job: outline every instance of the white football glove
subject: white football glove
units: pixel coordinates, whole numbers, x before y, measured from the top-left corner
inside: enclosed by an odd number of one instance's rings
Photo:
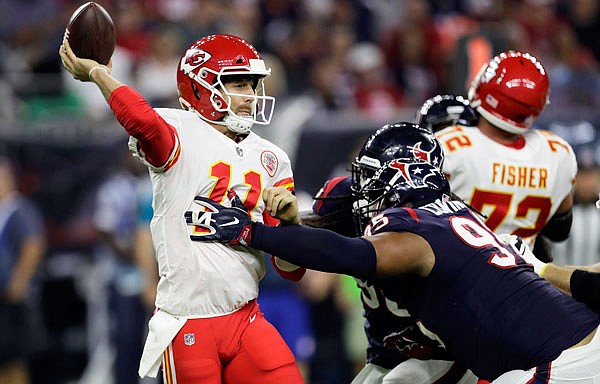
[[[497,236],[503,241],[511,246],[527,263],[532,265],[535,272],[540,276],[546,265],[547,264],[537,259],[533,253],[528,245],[523,241],[521,237],[515,235],[507,234],[501,234]]]

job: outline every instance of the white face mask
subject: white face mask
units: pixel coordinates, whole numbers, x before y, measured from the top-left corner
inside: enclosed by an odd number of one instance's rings
[[[225,126],[231,131],[240,134],[248,134],[254,124],[265,125],[270,123],[274,109],[275,98],[266,94],[263,78],[270,75],[270,69],[267,69],[263,61],[258,59],[249,59],[250,66],[233,66],[222,68],[220,72],[215,71],[204,67],[198,74],[191,72],[188,75],[201,87],[209,91],[210,102],[214,111],[226,114],[222,120],[217,120],[204,116],[199,111],[195,111],[193,106],[188,102],[180,98],[180,103],[184,109],[191,110],[197,113],[199,117],[213,124],[217,124]],[[230,92],[226,89],[223,77],[233,75],[255,75],[260,77],[257,82],[253,95]],[[252,97],[252,110],[249,115],[238,115],[231,108],[231,103],[232,97]],[[210,84],[205,80],[209,74],[215,76],[214,84]]]
[[[223,85],[220,87],[224,99],[227,105],[225,109],[227,113],[223,121],[229,130],[240,134],[249,133],[254,124],[265,125],[270,123],[274,109],[275,98],[271,96],[266,96],[262,77],[258,82],[254,95],[241,94],[229,92]],[[231,108],[231,101],[232,97],[253,97],[251,115],[237,115]],[[221,82],[220,75],[217,82]]]

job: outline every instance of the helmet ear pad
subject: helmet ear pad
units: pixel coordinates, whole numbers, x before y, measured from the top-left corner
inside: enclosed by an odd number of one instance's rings
[[[218,92],[214,92],[216,93],[212,93],[210,97],[211,103],[215,108],[218,111],[227,109],[228,104],[221,94]]]
[[[196,99],[196,100],[200,100],[200,90],[197,85],[196,82],[190,79],[190,86],[192,90],[193,94]]]
[[[197,111],[204,116],[209,116],[211,120],[215,121],[220,120],[227,114],[228,102],[226,101],[218,87],[211,88],[210,90],[198,84],[196,81],[192,80],[191,87],[193,95],[197,102],[196,105]]]

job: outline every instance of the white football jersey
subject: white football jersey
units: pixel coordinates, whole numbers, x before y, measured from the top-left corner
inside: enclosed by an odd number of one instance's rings
[[[160,278],[157,290],[156,307],[173,315],[189,317],[211,317],[234,312],[258,296],[258,284],[265,272],[264,259],[261,252],[245,247],[232,248],[219,243],[193,242],[189,236],[201,229],[186,225],[184,213],[190,210],[200,210],[200,206],[194,202],[194,196],[204,196],[229,207],[230,202],[227,196],[228,190],[233,189],[244,203],[254,221],[263,221],[264,203],[262,199],[262,188],[282,185],[293,189],[293,179],[290,161],[284,151],[252,132],[239,144],[233,141],[190,112],[176,109],[155,109],[161,116],[178,131],[180,145],[173,154],[174,164],[165,172],[150,171],[153,188],[153,203],[154,215],[150,225],[158,264]]]
[[[523,135],[524,145],[519,148],[503,145],[487,137],[476,127],[452,126],[435,133],[445,152],[443,171],[449,178],[452,191],[469,204],[487,216],[486,223],[495,233],[509,233],[521,236],[531,247],[536,236],[556,211],[563,200],[571,191],[577,170],[576,158],[571,147],[565,140],[550,132],[541,130],[529,130]]]

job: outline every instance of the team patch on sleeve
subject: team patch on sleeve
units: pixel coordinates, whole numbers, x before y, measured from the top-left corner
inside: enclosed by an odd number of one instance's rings
[[[260,160],[263,167],[267,172],[270,177],[274,176],[278,168],[278,163],[279,161],[276,155],[271,151],[266,150],[262,152]]]

